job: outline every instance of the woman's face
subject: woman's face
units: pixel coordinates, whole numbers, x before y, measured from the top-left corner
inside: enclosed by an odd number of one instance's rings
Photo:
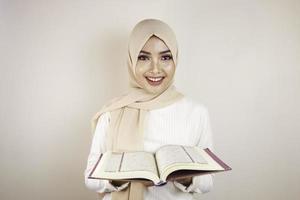
[[[169,83],[172,79],[174,75],[175,71],[175,66],[171,52],[164,42],[156,36],[152,36],[145,44],[138,56],[137,64],[135,69],[137,82],[144,88],[147,92],[155,94],[160,93],[167,88]]]

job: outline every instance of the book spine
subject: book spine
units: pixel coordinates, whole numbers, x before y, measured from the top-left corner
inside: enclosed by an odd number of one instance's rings
[[[156,184],[153,185],[157,186],[163,186],[167,184],[167,182],[163,181],[161,181]]]

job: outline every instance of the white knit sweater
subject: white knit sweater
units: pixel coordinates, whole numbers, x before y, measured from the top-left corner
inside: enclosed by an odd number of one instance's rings
[[[144,136],[144,150],[150,152],[155,152],[155,150],[164,145],[171,144],[198,146],[202,148],[209,148],[213,151],[212,134],[210,126],[208,111],[205,106],[194,101],[187,97],[184,98],[171,105],[158,109],[149,111],[147,123],[145,123]],[[108,112],[100,116],[96,128],[87,162],[87,166],[84,173],[86,187],[93,191],[101,193],[108,192],[105,196],[103,200],[111,200],[111,191],[119,191],[128,186],[128,184],[124,184],[119,187],[115,187],[105,180],[88,179],[87,177],[99,157],[99,154],[106,151],[105,146],[105,139],[106,130],[109,124],[110,117],[110,113]],[[155,186],[149,187],[144,191],[144,200],[168,200],[166,199],[175,200],[191,200],[194,193],[205,193],[211,190],[213,185],[213,175],[195,176],[191,185],[187,187],[177,182],[169,182],[162,186]]]

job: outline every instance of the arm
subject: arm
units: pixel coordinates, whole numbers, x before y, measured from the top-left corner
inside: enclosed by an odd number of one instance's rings
[[[199,193],[205,193],[210,192],[213,186],[213,180],[214,174],[206,174],[208,175],[195,176],[189,179],[185,179],[181,181],[174,181],[175,186],[184,192]],[[200,138],[197,144],[201,149],[207,148],[211,149],[213,152],[213,144],[212,133],[210,123],[209,114],[205,106],[201,112],[199,126]]]
[[[105,152],[106,151],[105,144],[105,134],[109,124],[109,113],[104,113],[99,117],[95,131],[92,142],[86,168],[84,172],[85,182],[86,187],[91,190],[100,193],[108,192],[119,191],[127,187],[128,183],[125,183],[121,185],[116,186],[112,184],[107,180],[89,179],[87,178],[93,167],[97,161],[101,153]]]

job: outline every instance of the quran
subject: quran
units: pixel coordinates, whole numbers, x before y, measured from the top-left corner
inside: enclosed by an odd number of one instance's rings
[[[135,180],[146,181],[151,181],[151,184],[157,186],[162,185],[169,181],[173,181],[181,178],[185,178],[207,174],[227,171],[232,169],[219,158],[208,148],[202,149],[196,146],[170,145],[166,145],[161,147],[154,153],[143,151],[116,152],[110,151],[100,154],[99,158],[89,175],[88,178],[93,179],[115,180],[122,181],[131,181]]]

